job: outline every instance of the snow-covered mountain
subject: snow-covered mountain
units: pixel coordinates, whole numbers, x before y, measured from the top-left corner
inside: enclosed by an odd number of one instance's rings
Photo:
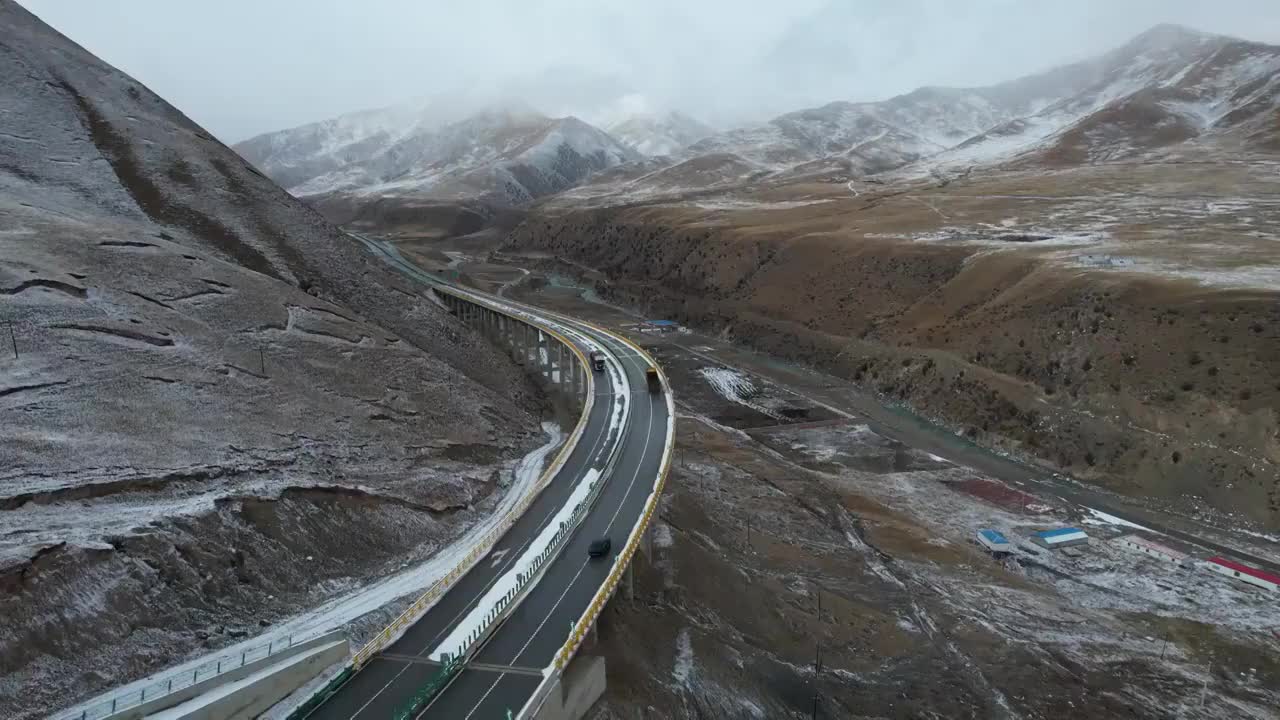
[[[747,160],[780,169],[834,155],[851,155],[864,148],[892,143],[895,153],[908,161],[942,151],[947,146],[926,136],[940,137],[952,129],[950,122],[932,122],[912,115],[910,110],[904,109],[892,116],[894,100],[884,103],[858,103],[836,102],[817,108],[802,110],[777,117],[765,124],[733,130],[707,138],[688,147],[682,154],[687,157],[709,154],[735,154]]]
[[[592,173],[641,158],[640,154],[598,129],[574,117],[548,118],[525,106],[513,106],[508,103],[441,126],[412,113],[376,111],[345,116],[322,123],[269,134],[238,145],[236,149],[268,175],[281,181],[295,195],[301,197],[340,194],[368,197],[398,196],[443,199],[481,198],[502,205],[517,205],[572,187]]]
[[[1140,35],[1127,44],[1099,58],[980,91],[996,101],[1004,100],[1012,110],[1028,109],[932,159],[937,164],[970,164],[1006,161],[1056,165],[1116,160],[1191,141],[1226,141],[1236,148],[1273,148],[1280,137],[1277,120],[1280,109],[1280,47],[1202,33],[1165,24]],[[1027,106],[1024,99],[1033,95],[1041,99]],[[1019,95],[1024,100],[1008,102]]]
[[[1234,138],[1237,145],[1262,146],[1279,142],[1276,118],[1280,88],[1280,47],[1206,34],[1176,26],[1162,24],[1103,56],[992,86],[966,89],[927,87],[880,102],[839,102],[782,115],[766,123],[722,132],[695,143],[681,152],[681,158],[729,154],[782,171],[807,165],[844,168],[854,173],[872,173],[918,161],[923,165],[968,165],[1013,160],[1061,164],[1117,159],[1200,138]]]
[[[653,113],[646,102],[628,95],[599,116],[608,133],[572,117],[549,118],[525,106],[507,104],[463,117],[448,117],[467,103],[420,103],[349,115],[248,140],[235,149],[297,196],[336,196],[359,205],[369,198],[476,199],[495,205],[518,205],[589,182],[596,184],[669,185],[675,177],[685,189],[701,187],[700,178],[719,185],[772,172],[777,179],[815,175],[867,175],[909,166],[922,172],[1008,162],[1055,165],[1112,160],[1188,145],[1226,142],[1239,149],[1280,147],[1276,118],[1280,85],[1280,48],[1162,25],[1099,57],[991,86],[971,88],[926,87],[878,102],[837,102],[784,114],[764,123],[718,132],[681,113]]]
[[[715,133],[714,129],[685,114],[673,111],[665,114],[637,114],[611,125],[607,128],[610,135],[642,154],[648,156],[671,155],[692,144]]]
[[[390,107],[352,113],[287,130],[263,134],[237,144],[234,148],[246,159],[285,187],[291,187],[323,174],[336,170],[357,159],[381,152],[408,136],[437,129],[449,121],[459,119],[448,115],[440,103],[414,102]]]

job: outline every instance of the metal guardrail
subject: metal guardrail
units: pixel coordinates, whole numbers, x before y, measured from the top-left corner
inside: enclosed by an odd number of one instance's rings
[[[415,695],[413,699],[397,713],[393,720],[404,720],[426,706],[447,687],[453,676],[469,662],[470,651],[487,637],[490,629],[499,623],[527,590],[537,583],[547,565],[560,553],[598,498],[605,481],[618,458],[618,453],[612,452],[606,465],[606,469],[598,474],[589,486],[586,496],[575,506],[567,520],[563,521],[550,542],[535,559],[527,571],[518,576],[517,586],[499,599],[486,615],[483,623],[472,632],[454,654],[449,655],[445,664]]]
[[[528,571],[520,575],[516,586],[500,598],[485,616],[484,622],[469,635],[455,653],[450,655],[446,665],[450,671],[446,673],[444,668],[429,680],[406,707],[413,710],[403,710],[395,715],[395,720],[401,720],[412,715],[426,705],[448,685],[448,680],[469,661],[470,651],[487,637],[491,628],[497,625],[530,587],[536,584],[546,566],[559,554],[594,504],[605,481],[605,475],[598,475],[591,483],[588,493],[561,525],[546,548],[535,559]]]
[[[577,347],[560,333],[552,329],[539,327],[571,350],[584,368],[588,384],[584,408],[578,424],[554,462],[542,475],[535,485],[505,517],[503,521],[490,530],[462,561],[418,598],[405,611],[353,656],[352,664],[357,669],[388,645],[401,629],[412,624],[481,559],[490,551],[532,504],[567,460],[569,453],[582,435],[594,401],[594,380],[587,359]],[[478,304],[476,300],[459,293],[450,293],[466,301]],[[523,318],[510,316],[521,322],[533,325]]]
[[[204,663],[189,670],[174,673],[157,681],[145,685],[140,688],[120,693],[91,705],[80,711],[54,716],[58,720],[100,720],[127,709],[136,707],[193,686],[217,676],[290,649],[295,645],[320,636],[320,634],[308,634],[272,640]]]
[[[473,304],[488,306],[492,309],[516,320],[536,327],[569,348],[584,370],[587,383],[583,409],[576,427],[555,459],[521,501],[509,511],[500,524],[491,529],[463,560],[419,597],[398,617],[356,653],[339,675],[315,693],[289,715],[287,720],[302,720],[337,691],[368,661],[396,638],[401,630],[417,621],[446,592],[482,558],[487,554],[533,503],[564,465],[584,432],[595,400],[594,379],[587,357],[560,332],[509,312],[500,305],[484,302],[468,293],[455,291],[447,286],[435,285],[434,290],[446,292]],[[445,677],[445,682],[440,684],[432,694],[447,684],[448,678],[437,672],[437,677]],[[77,720],[73,717],[61,720]]]
[[[410,700],[407,704],[399,709],[393,716],[393,720],[408,720],[412,718],[436,696],[444,688],[448,686],[454,676],[461,668],[464,662],[460,657],[445,662],[437,672]]]
[[[656,369],[660,376],[667,400],[669,424],[662,462],[654,489],[622,552],[618,555],[613,568],[581,618],[573,627],[565,643],[554,659],[554,672],[547,675],[540,686],[516,717],[521,718],[530,718],[534,716],[582,643],[589,629],[596,621],[605,604],[615,591],[655,513],[668,477],[672,455],[675,423],[674,402],[668,378],[659,364],[637,344],[622,336],[607,332],[600,328],[593,328],[627,344]]]

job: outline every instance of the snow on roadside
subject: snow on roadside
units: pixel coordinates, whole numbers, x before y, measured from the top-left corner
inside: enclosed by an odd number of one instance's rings
[[[759,392],[753,381],[746,375],[734,369],[726,367],[703,367],[698,370],[705,380],[723,397],[730,401],[758,411],[770,417],[781,420],[786,419],[780,412],[756,400]]]
[[[725,398],[745,405],[745,398],[756,391],[754,385],[748,377],[732,369],[723,367],[711,368],[700,368],[699,373]]]
[[[1126,527],[1150,532],[1154,532],[1149,528],[1117,517],[1089,507],[1084,507],[1090,516],[1083,519],[1082,523],[1090,525],[1112,525]]]
[[[444,653],[454,657],[472,634],[484,627],[489,614],[503,597],[518,587],[520,575],[533,572],[539,557],[551,547],[562,525],[568,525],[575,509],[586,500],[600,474],[599,469],[591,468],[581,478],[566,501],[533,541],[528,544],[518,560],[501,576],[493,581],[489,589],[476,603],[470,612],[458,621],[449,634],[437,644],[429,657],[442,662]]]
[[[325,602],[313,609],[278,624],[271,633],[260,635],[168,668],[161,672],[117,688],[58,713],[56,717],[71,716],[114,696],[137,692],[164,677],[188,671],[219,659],[238,660],[242,652],[275,641],[286,641],[292,635],[296,642],[329,632],[395,601],[422,592],[448,573],[512,509],[537,481],[549,455],[564,442],[566,436],[556,423],[546,422],[542,425],[548,441],[527,454],[516,466],[510,487],[493,511],[451,544],[420,564]]]
[[[250,674],[239,680],[216,687],[176,706],[145,716],[150,720],[183,720],[197,713],[202,709],[209,708],[216,702],[229,697],[285,669],[305,663],[317,653],[319,649],[313,649],[266,666]]]

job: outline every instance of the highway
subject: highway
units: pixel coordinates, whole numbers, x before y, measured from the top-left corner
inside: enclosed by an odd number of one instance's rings
[[[318,720],[387,720],[427,683],[440,666],[428,660],[448,634],[516,560],[566,502],[574,485],[591,469],[604,470],[613,463],[595,502],[559,555],[549,563],[542,579],[472,657],[472,662],[416,718],[505,718],[518,713],[543,680],[542,676],[603,583],[652,492],[661,466],[670,418],[664,395],[647,391],[645,376],[647,360],[626,343],[581,323],[466,289],[467,293],[527,315],[534,314],[560,329],[586,353],[600,346],[610,355],[606,372],[596,372],[596,400],[580,440],[561,469],[526,512],[488,554],[399,639],[369,661],[336,694],[307,717]],[[438,285],[443,282],[409,263],[391,245],[353,235],[395,268],[419,282]],[[607,536],[613,540],[609,558],[589,559],[586,546],[594,539]]]

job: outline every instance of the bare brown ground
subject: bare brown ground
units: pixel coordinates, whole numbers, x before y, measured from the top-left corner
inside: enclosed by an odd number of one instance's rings
[[[1186,511],[1232,513],[1280,529],[1280,293],[1280,265],[1275,261],[1280,173],[1265,161],[1203,164],[1193,159],[1156,165],[1089,166],[1058,172],[992,172],[949,183],[905,181],[889,185],[863,184],[856,198],[845,184],[810,182],[742,190],[714,202],[703,197],[584,210],[549,202],[513,232],[504,251],[561,259],[598,272],[597,289],[608,297],[748,344],[770,354],[809,363],[908,405],[986,446],[1038,460],[1081,479],[1128,495],[1181,503]]]

